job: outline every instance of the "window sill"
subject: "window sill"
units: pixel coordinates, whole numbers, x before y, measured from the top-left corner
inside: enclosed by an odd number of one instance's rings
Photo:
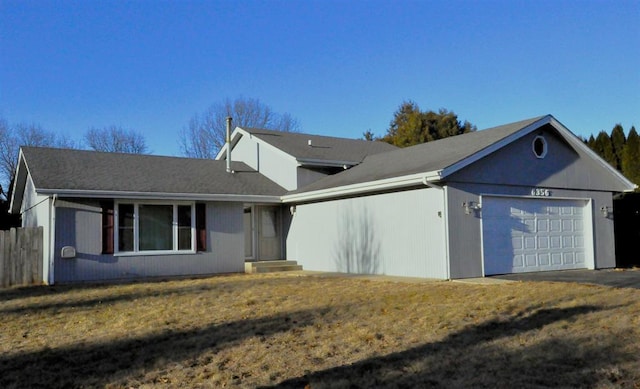
[[[177,255],[185,255],[196,254],[198,251],[190,250],[182,250],[178,251],[168,250],[161,250],[157,251],[150,251],[128,252],[117,252],[112,255],[119,257],[145,256],[156,256]]]

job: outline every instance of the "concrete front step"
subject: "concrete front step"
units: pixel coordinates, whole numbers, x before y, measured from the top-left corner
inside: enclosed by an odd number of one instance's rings
[[[297,261],[283,260],[279,260],[275,261],[267,261],[249,262],[245,262],[245,273],[261,273],[274,272],[291,271],[295,271],[302,270],[302,266],[297,264]]]

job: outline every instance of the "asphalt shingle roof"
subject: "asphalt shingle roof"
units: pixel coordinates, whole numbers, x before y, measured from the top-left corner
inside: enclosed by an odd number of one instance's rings
[[[289,193],[300,193],[326,189],[408,175],[436,171],[446,168],[475,154],[516,132],[541,119],[543,116],[478,131],[464,134],[405,148],[398,149],[369,156],[360,164],[337,174],[329,176]]]
[[[148,193],[247,195],[268,195],[278,196],[284,194],[286,190],[240,162],[232,162],[231,166],[235,173],[231,174],[226,172],[226,161],[132,154],[110,153],[81,150],[31,147],[23,147],[22,150],[36,189],[46,189],[137,192]]]
[[[300,161],[312,160],[348,162],[355,164],[360,163],[366,156],[397,149],[397,147],[384,142],[323,136],[291,132],[285,132],[261,129],[249,128],[242,128],[242,129],[294,157]],[[311,146],[307,145],[311,139]]]

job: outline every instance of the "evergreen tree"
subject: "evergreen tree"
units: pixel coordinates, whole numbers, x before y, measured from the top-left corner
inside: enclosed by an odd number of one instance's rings
[[[636,184],[640,185],[640,137],[636,131],[635,127],[632,127],[627,138],[625,146],[622,155],[622,173],[630,180]]]
[[[620,124],[616,124],[613,129],[611,133],[611,138],[613,153],[615,157],[616,163],[614,166],[616,169],[621,170],[621,164],[623,151],[626,141],[626,139],[623,128]]]
[[[467,121],[461,122],[455,113],[442,108],[438,112],[430,111],[423,112],[414,101],[404,101],[396,111],[387,132],[380,140],[401,147],[405,147],[423,143],[469,132],[476,130],[476,127]]]
[[[598,135],[595,140],[595,151],[606,161],[615,168],[617,164],[615,156],[611,139],[608,134],[604,131],[600,131]]]

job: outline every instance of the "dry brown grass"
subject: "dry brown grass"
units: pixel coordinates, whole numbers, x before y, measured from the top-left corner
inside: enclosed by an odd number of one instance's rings
[[[323,278],[281,275],[233,275],[204,279],[112,285],[82,285],[0,290],[0,388],[46,387],[253,387],[268,386],[297,388],[409,387],[640,387],[640,290],[557,283],[514,283],[495,285],[475,285],[445,282],[422,284],[369,281],[346,278]]]

